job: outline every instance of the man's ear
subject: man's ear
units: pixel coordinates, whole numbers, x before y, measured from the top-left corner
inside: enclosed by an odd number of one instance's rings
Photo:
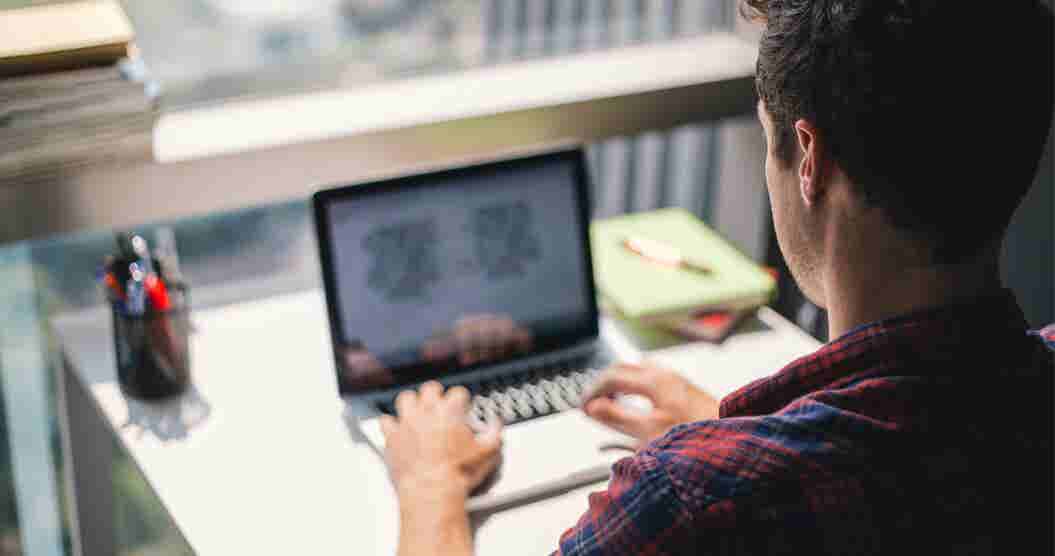
[[[826,186],[823,179],[824,154],[818,131],[812,123],[803,119],[798,119],[794,125],[795,132],[801,158],[798,171],[798,175],[800,182],[800,190],[804,203],[811,208],[825,192]]]

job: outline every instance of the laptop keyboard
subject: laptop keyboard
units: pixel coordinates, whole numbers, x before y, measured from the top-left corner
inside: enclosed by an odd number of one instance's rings
[[[492,378],[480,382],[463,385],[473,394],[470,409],[471,418],[480,422],[487,422],[490,415],[507,425],[513,424],[578,407],[584,390],[595,378],[600,371],[584,367],[579,363],[527,370],[520,373]],[[379,409],[384,413],[395,414],[393,403],[379,403]]]

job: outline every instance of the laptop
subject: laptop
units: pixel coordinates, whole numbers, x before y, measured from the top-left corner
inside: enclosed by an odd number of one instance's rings
[[[502,464],[495,476],[469,499],[469,511],[489,510],[536,499],[608,478],[612,463],[628,454],[630,439],[587,418],[578,407],[582,392],[600,370],[613,363],[613,351],[600,337],[589,241],[588,177],[582,147],[567,146],[467,166],[437,170],[324,190],[312,197],[339,392],[345,403],[346,414],[380,456],[385,448],[378,417],[393,412],[396,394],[433,378],[448,387],[462,385],[472,394],[469,422],[476,425],[498,417],[505,425]]]

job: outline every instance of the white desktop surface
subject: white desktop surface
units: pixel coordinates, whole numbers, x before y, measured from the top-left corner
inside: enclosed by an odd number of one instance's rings
[[[101,309],[60,316],[53,323],[76,379],[82,383],[195,552],[201,555],[252,554],[394,554],[397,540],[398,517],[396,501],[381,459],[355,437],[342,415],[343,406],[337,395],[322,292],[308,291],[195,312],[191,347],[194,387],[184,398],[157,405],[127,400],[116,383],[109,314]],[[644,352],[643,356],[676,369],[718,397],[752,380],[774,373],[795,358],[813,351],[819,343],[769,309],[760,310],[755,330],[736,334],[721,345],[693,343]],[[575,523],[587,506],[587,494],[605,487],[599,483],[534,503],[475,518],[478,554],[547,554],[555,549],[560,534]],[[601,329],[625,359],[640,358],[634,338],[606,319]]]

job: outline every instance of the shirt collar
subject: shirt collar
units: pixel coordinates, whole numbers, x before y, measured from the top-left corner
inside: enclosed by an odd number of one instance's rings
[[[834,388],[860,377],[862,373],[882,376],[888,374],[925,373],[929,367],[941,371],[949,366],[905,365],[910,361],[971,351],[973,356],[993,358],[993,354],[1002,351],[994,347],[1014,340],[1027,341],[1027,323],[1012,293],[1008,290],[1002,290],[973,300],[861,325],[823,346],[816,352],[796,360],[774,375],[752,382],[723,399],[720,408],[721,418],[774,413],[796,399],[819,390]]]

